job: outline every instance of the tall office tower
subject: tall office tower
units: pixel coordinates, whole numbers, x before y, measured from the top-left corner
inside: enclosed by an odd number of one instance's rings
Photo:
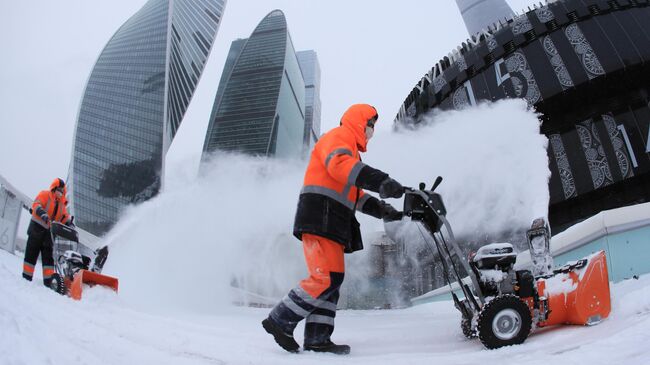
[[[69,180],[71,203],[77,225],[93,234],[100,235],[108,231],[114,224],[125,206],[144,201],[156,195],[160,190],[164,157],[181,122],[202,72],[218,30],[226,0],[149,0],[140,10],[118,29],[102,51],[89,77],[81,103],[74,138]]]
[[[513,18],[514,14],[511,8],[505,0],[455,0],[460,11],[467,29],[470,35],[476,34],[487,28],[500,20],[502,21]]]
[[[305,125],[304,138],[303,143],[307,153],[318,139],[320,135],[321,119],[320,81],[321,72],[316,52],[311,49],[306,51],[300,51],[296,53],[303,75],[305,82]]]
[[[226,62],[223,70],[221,76],[211,115],[214,115],[216,106],[220,103],[226,83],[232,71],[233,67],[239,56],[245,44],[248,39],[237,39],[231,43],[231,47],[227,56]]]
[[[220,82],[208,128],[203,150],[203,157],[216,150],[235,151],[258,155],[285,157],[299,157],[302,153],[305,113],[305,85],[283,12],[275,9],[260,22],[249,38],[233,42]]]

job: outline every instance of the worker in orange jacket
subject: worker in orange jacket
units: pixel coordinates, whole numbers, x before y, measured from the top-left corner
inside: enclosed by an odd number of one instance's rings
[[[375,217],[390,220],[401,219],[402,214],[389,204],[365,193],[362,189],[378,192],[381,198],[400,198],[404,191],[403,186],[383,172],[361,162],[359,152],[365,152],[368,140],[372,137],[378,114],[375,108],[366,104],[354,104],[343,114],[340,125],[322,136],[313,149],[305,175],[304,182],[300,195],[294,225],[294,235],[302,240],[309,276],[303,280],[278,303],[262,323],[264,328],[282,348],[290,352],[298,352],[300,347],[293,337],[293,331],[299,321],[306,318],[304,341],[304,350],[345,354],[350,352],[349,345],[335,345],[330,338],[333,331],[340,286],[344,277],[344,254],[363,249],[359,225],[355,217],[355,209]]]
[[[39,193],[33,203],[31,211],[32,215],[28,230],[28,239],[26,244],[25,255],[23,266],[23,278],[31,281],[33,277],[35,267],[39,254],[41,255],[42,268],[43,272],[43,284],[49,287],[51,284],[51,278],[54,273],[53,244],[49,230],[52,222],[59,222],[65,224],[72,224],[73,218],[68,214],[66,206],[66,195],[67,191],[64,180],[57,178],[52,183],[49,190],[44,190]]]

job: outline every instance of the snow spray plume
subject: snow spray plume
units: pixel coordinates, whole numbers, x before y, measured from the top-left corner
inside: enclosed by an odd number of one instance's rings
[[[166,189],[155,198],[129,210],[108,237],[112,250],[104,272],[120,277],[120,297],[142,307],[180,309],[184,311],[217,311],[240,299],[232,294],[251,292],[274,303],[306,275],[302,246],[292,235],[293,220],[306,162],[251,157],[219,152],[198,178],[184,170],[167,169]],[[516,225],[528,226],[533,218],[546,215],[548,170],[546,162],[546,138],[539,134],[539,122],[522,101],[505,101],[457,112],[445,112],[431,116],[431,122],[419,130],[394,133],[387,130],[377,131],[363,162],[385,171],[405,185],[416,186],[422,180],[429,184],[440,174],[446,179],[437,190],[443,195],[449,211],[449,219],[457,232],[498,232]],[[370,287],[368,277],[375,271],[376,260],[367,259],[374,234],[383,230],[383,222],[358,213],[367,250],[346,256],[346,285],[354,288],[355,295]],[[417,240],[405,243],[408,251],[417,245]],[[393,201],[392,205],[402,210],[402,201]]]
[[[206,173],[197,179],[181,173],[180,179],[186,181],[169,181],[168,188],[155,198],[130,210],[111,233],[112,251],[105,270],[120,277],[120,294],[135,304],[198,311],[213,311],[240,299],[237,294],[242,290],[265,296],[275,297],[289,290],[305,272],[301,245],[291,234],[295,208],[304,170],[304,163],[220,153],[205,167]],[[174,171],[170,171],[170,180],[174,180]]]
[[[426,116],[418,129],[399,129],[396,133],[375,133],[376,137],[369,144],[364,162],[381,169],[403,184],[416,188],[420,182],[425,182],[428,190],[437,176],[441,176],[445,179],[436,191],[442,195],[448,212],[447,217],[460,243],[484,244],[494,238],[519,241],[518,250],[524,249],[520,243],[525,242],[524,232],[536,217],[546,217],[549,198],[548,181],[550,176],[546,149],[548,140],[539,130],[540,123],[536,114],[528,109],[524,100],[515,99],[483,104],[460,111],[436,111]],[[385,225],[390,237],[397,238],[412,263],[422,262],[421,253],[431,253],[422,236],[423,228],[406,220],[400,223]],[[361,216],[360,220],[362,227],[368,232],[384,230],[383,222]],[[403,209],[403,199],[388,201],[398,209]],[[348,261],[362,260],[357,256]]]
[[[546,217],[549,198],[548,181],[550,175],[546,150],[548,139],[539,132],[540,123],[535,113],[528,110],[525,100],[515,99],[483,104],[460,111],[435,112],[426,116],[422,127],[415,130],[405,130],[389,134],[377,133],[376,139],[370,142],[368,155],[363,161],[373,166],[378,166],[403,184],[416,188],[423,181],[429,189],[437,176],[441,176],[445,179],[436,190],[444,199],[448,212],[448,218],[458,235],[477,233],[488,234],[508,231],[513,225],[529,227],[534,217]],[[381,221],[371,221],[377,231],[383,227]],[[403,206],[401,201],[390,201],[399,208]]]

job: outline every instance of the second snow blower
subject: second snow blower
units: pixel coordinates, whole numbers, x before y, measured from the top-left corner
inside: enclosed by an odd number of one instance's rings
[[[494,243],[482,247],[465,260],[446,217],[447,212],[441,196],[433,191],[443,179],[439,176],[430,190],[425,190],[425,184],[421,183],[418,189],[406,188],[404,203],[404,215],[410,217],[412,221],[421,222],[430,237],[427,243],[434,245],[440,257],[447,282],[452,286],[452,282],[457,283],[460,296],[452,290],[452,297],[456,307],[462,314],[461,326],[463,334],[469,338],[478,337],[485,347],[492,349],[523,343],[534,328],[560,324],[591,325],[598,323],[609,315],[611,308],[607,265],[604,251],[600,251],[578,261],[570,263],[553,271],[549,247],[550,233],[544,219],[536,219],[527,234],[534,270],[514,270],[516,254],[511,243]]]
[[[51,288],[55,291],[63,295],[67,295],[76,300],[81,299],[84,284],[91,286],[98,285],[105,286],[117,292],[118,288],[118,279],[113,277],[101,274],[102,269],[108,254],[108,248],[105,246],[95,251],[93,251],[79,242],[78,233],[73,226],[64,225],[57,222],[53,222],[50,229],[51,237],[53,243],[55,264],[55,273],[52,278],[51,284]],[[91,259],[89,255],[95,256],[92,268],[90,268]]]

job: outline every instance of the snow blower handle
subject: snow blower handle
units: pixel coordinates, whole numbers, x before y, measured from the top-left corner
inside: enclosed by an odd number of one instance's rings
[[[414,192],[418,190],[425,191],[426,189],[426,184],[422,182],[421,182],[417,190],[411,187],[405,186],[403,186],[405,192]],[[430,191],[428,192],[433,192],[440,184],[443,180],[442,176],[438,176],[434,182]]]
[[[53,238],[58,237],[74,242],[78,244],[79,242],[79,236],[77,231],[74,226],[68,226],[56,221],[51,223],[50,228],[50,233],[52,234]]]
[[[425,189],[425,183],[420,182],[419,186],[417,189],[412,187],[407,186],[403,186],[404,190],[404,193],[411,193],[419,191],[424,191]]]
[[[444,179],[440,176],[438,176],[432,186],[431,191],[433,192],[439,185],[442,181]]]

